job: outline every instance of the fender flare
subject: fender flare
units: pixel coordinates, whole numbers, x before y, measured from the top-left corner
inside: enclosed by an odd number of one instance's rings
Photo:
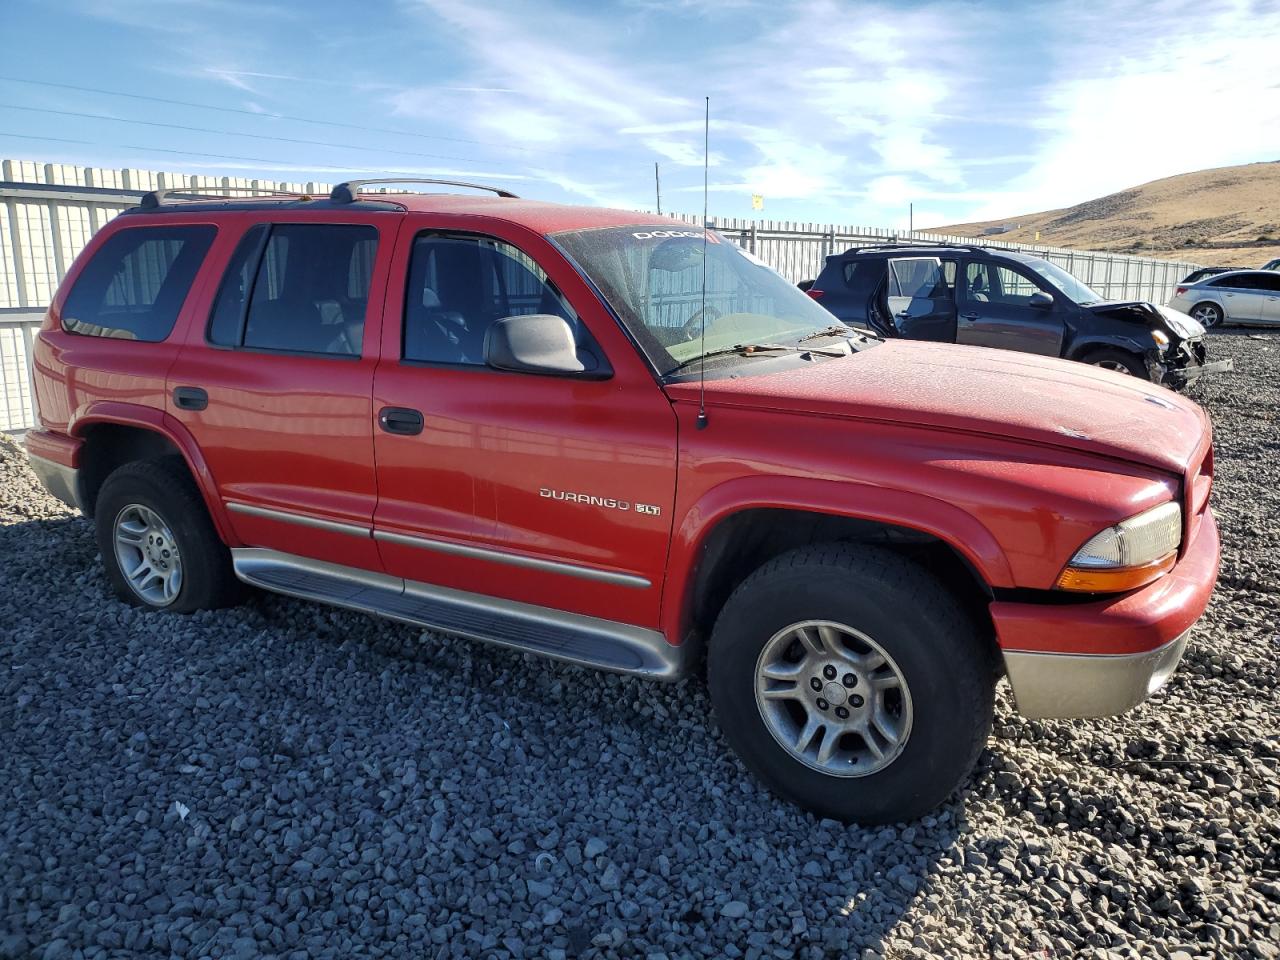
[[[181,453],[200,491],[216,530],[224,543],[235,546],[238,542],[224,507],[216,492],[216,483],[195,439],[185,425],[164,411],[150,407],[116,401],[97,401],[78,412],[67,428],[69,435],[82,440],[87,429],[98,424],[112,424],[139,428],[159,434],[169,440]]]
[[[673,530],[667,580],[671,592],[664,596],[662,623],[664,634],[675,643],[684,637],[691,619],[697,566],[705,542],[721,522],[742,511],[757,509],[782,509],[860,519],[913,529],[937,538],[955,550],[991,588],[1015,586],[1008,560],[992,533],[972,515],[954,505],[920,493],[851,481],[760,476],[729,480],[705,492],[695,503],[688,507]]]
[[[1137,340],[1126,336],[1116,335],[1101,336],[1094,334],[1081,337],[1073,340],[1068,351],[1065,355],[1065,359],[1079,361],[1090,352],[1096,349],[1119,349],[1132,353],[1145,361],[1147,355],[1153,351],[1154,347],[1144,345]]]

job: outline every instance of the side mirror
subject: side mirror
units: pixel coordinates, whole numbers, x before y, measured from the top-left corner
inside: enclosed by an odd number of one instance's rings
[[[1054,303],[1054,299],[1052,295],[1043,291],[1037,291],[1030,296],[1028,303],[1029,306],[1037,309],[1046,310],[1051,309]]]
[[[566,320],[559,316],[544,314],[514,315],[498,320],[489,326],[484,339],[484,359],[486,364],[495,369],[549,375],[570,375],[584,373],[585,366],[578,358],[573,332]]]

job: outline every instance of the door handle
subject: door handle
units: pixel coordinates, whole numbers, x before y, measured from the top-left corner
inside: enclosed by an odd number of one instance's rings
[[[379,425],[386,432],[401,435],[416,435],[422,432],[424,425],[424,418],[422,412],[409,408],[385,407],[379,411]]]
[[[176,406],[182,410],[202,411],[208,407],[208,394],[204,389],[197,387],[181,386],[175,388],[173,392],[173,399]]]
[[[971,321],[975,321],[980,319],[980,315],[975,313],[968,313],[962,315],[962,319]]]

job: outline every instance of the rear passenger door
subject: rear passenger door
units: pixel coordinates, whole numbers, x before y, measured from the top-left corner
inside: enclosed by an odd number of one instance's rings
[[[1280,273],[1269,275],[1259,275],[1258,282],[1264,295],[1260,317],[1262,321],[1271,324],[1280,324]]]
[[[226,261],[206,322],[195,325],[170,374],[169,412],[186,425],[199,444],[241,543],[376,570],[381,565],[370,531],[377,497],[373,458],[372,380],[377,360],[382,302],[397,217],[318,220],[284,215],[269,222],[245,222],[243,231],[230,231],[216,253]]]
[[[958,343],[1000,348],[1050,356],[1061,356],[1064,326],[1063,315],[1070,305],[1060,302],[1065,296],[1040,284],[1028,273],[1006,264],[990,261],[966,260],[961,278],[956,339]],[[1037,292],[1045,292],[1057,298],[1048,310],[1030,305],[1031,296]]]
[[[951,285],[947,281],[944,263],[936,257],[895,257],[888,261],[886,301],[891,324],[898,335],[910,339],[954,343],[956,334],[956,309],[953,290],[955,271],[955,261],[950,262]]]
[[[1254,275],[1244,274],[1232,274],[1210,281],[1210,285],[1217,292],[1229,320],[1250,322],[1262,319],[1266,297],[1261,285]]]

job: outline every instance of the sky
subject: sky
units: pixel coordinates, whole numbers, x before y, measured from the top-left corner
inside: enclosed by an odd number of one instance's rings
[[[913,203],[915,228],[1056,209],[1162,177],[1209,167],[1280,159],[1280,0],[940,0],[620,0],[614,3],[565,0],[307,0],[0,0],[7,38],[0,64],[0,157],[301,181],[385,174],[453,177],[497,184],[524,197],[654,210],[654,163],[659,164],[663,211],[698,212],[703,202],[705,97],[710,97],[709,214],[902,228]]]

